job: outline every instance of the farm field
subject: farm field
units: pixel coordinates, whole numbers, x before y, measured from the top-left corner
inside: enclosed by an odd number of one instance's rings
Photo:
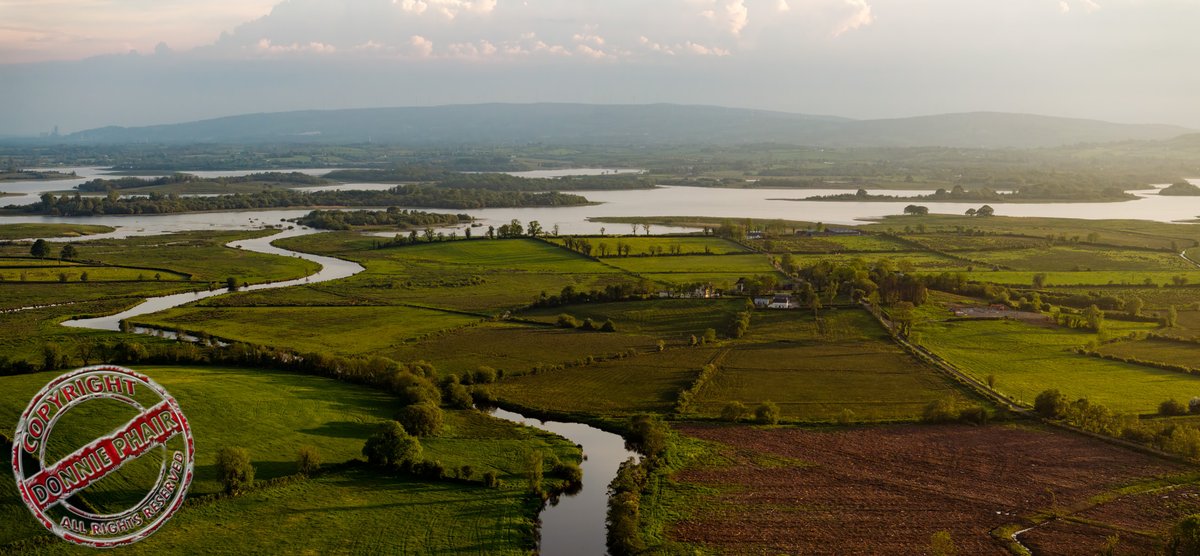
[[[182,307],[132,319],[136,324],[169,330],[180,329],[191,332],[204,332],[219,338],[254,344],[284,347],[303,352],[328,352],[343,355],[389,355],[404,343],[434,332],[468,325],[480,321],[478,317],[440,311],[399,306],[386,307]]]
[[[120,551],[131,554],[160,554],[165,552],[191,554],[280,552],[291,553],[347,554],[367,553],[528,554],[532,543],[534,507],[519,491],[490,489],[479,486],[448,483],[426,483],[403,477],[388,477],[369,470],[349,470],[291,484],[270,487],[217,503],[187,508],[171,519],[170,525],[147,540]],[[74,554],[90,552],[57,542],[41,552]]]
[[[686,273],[730,273],[745,275],[772,273],[774,269],[765,255],[757,254],[705,256],[679,256],[625,257],[604,259],[607,263],[630,272],[642,274]]]
[[[798,253],[848,253],[852,252],[873,253],[906,251],[911,250],[912,246],[883,235],[850,235],[846,236],[826,235],[794,235],[790,236],[771,237],[766,239],[747,240],[747,243],[768,252],[781,253],[785,252]]]
[[[778,405],[785,420],[812,421],[832,421],[848,410],[850,419],[857,421],[910,420],[919,418],[928,403],[947,397],[962,398],[963,394],[944,378],[911,358],[888,340],[882,328],[865,311],[845,310],[826,314],[820,333],[811,315],[787,315],[795,321],[786,334],[776,331],[777,323],[763,323],[754,318],[745,344],[735,346],[717,362],[718,372],[708,385],[701,390],[694,403],[696,413],[708,417],[718,417],[727,402],[739,401],[752,408],[764,401],[772,401]],[[858,338],[837,338],[847,329],[859,331]],[[755,332],[766,329],[761,339]]]
[[[90,282],[117,281],[172,281],[189,280],[187,275],[163,270],[72,264],[58,266],[42,265],[34,265],[30,267],[22,267],[0,264],[0,281],[25,282],[75,282],[86,281]]]
[[[990,234],[1023,236],[1044,239],[1052,235],[1058,240],[1068,241],[1074,238],[1085,240],[1091,234],[1095,234],[1095,242],[1108,245],[1158,249],[1181,249],[1193,246],[1195,241],[1200,240],[1200,230],[1176,224],[1138,220],[1092,220],[1059,218],[994,216],[985,218],[950,215],[933,214],[925,216],[887,216],[877,223],[864,226],[865,230],[874,231],[897,230],[906,226],[913,227],[924,224],[929,233],[959,233],[964,230],[973,230]]]
[[[934,532],[948,531],[960,554],[1009,554],[988,532],[1002,526],[1027,527],[1031,517],[1054,506],[1071,507],[1108,491],[1164,475],[1182,474],[1184,467],[1083,437],[1027,426],[906,425],[823,430],[685,424],[679,427],[681,433],[710,443],[722,459],[697,461],[671,477],[676,483],[714,488],[720,493],[705,498],[668,529],[672,540],[720,553],[888,554],[913,552],[928,546]]]
[[[91,235],[111,232],[115,229],[109,226],[80,224],[45,224],[24,223],[20,224],[0,224],[0,240],[8,240]]]
[[[958,321],[954,322],[928,322],[917,326],[924,346],[981,382],[991,375],[995,377],[995,390],[1026,404],[1031,404],[1037,394],[1047,389],[1056,388],[1071,399],[1085,398],[1119,412],[1154,413],[1159,403],[1169,398],[1190,399],[1200,388],[1200,377],[1143,366],[1105,360],[1076,354],[1067,350],[1095,340],[1096,335],[1088,332],[1032,325],[1014,321]]]
[[[1151,338],[1133,341],[1124,341],[1100,345],[1095,351],[1105,355],[1120,357],[1192,368],[1200,368],[1200,344]]]
[[[802,267],[810,266],[823,261],[827,261],[837,264],[846,264],[856,260],[869,264],[874,264],[885,261],[894,266],[910,265],[917,270],[958,271],[964,270],[970,263],[935,253],[919,251],[905,251],[892,253],[865,253],[861,254],[845,253],[826,255],[815,255],[809,254],[793,255],[793,260]]]
[[[363,443],[379,422],[390,419],[397,406],[394,399],[386,393],[318,377],[258,369],[207,367],[157,367],[138,368],[170,391],[187,415],[197,444],[197,475],[189,493],[192,497],[220,492],[213,464],[216,451],[229,445],[248,448],[259,480],[286,476],[296,473],[295,452],[302,445],[315,445],[326,463],[338,463],[360,456]],[[504,480],[519,483],[523,480],[522,451],[539,448],[562,459],[578,459],[578,450],[558,437],[490,417],[474,411],[448,411],[441,434],[423,439],[424,456],[450,466],[470,465],[479,473],[494,471]],[[443,492],[449,496],[440,500],[450,512],[479,511],[472,499],[514,498],[482,519],[512,520],[526,524],[533,514],[519,494],[467,486],[376,478],[380,481],[406,484],[403,490],[414,492]],[[25,401],[57,372],[0,378],[0,386],[14,394],[0,402],[0,427],[11,431]],[[0,537],[1,544],[44,532],[26,509],[15,502],[15,487],[6,481],[0,488],[6,502],[0,505],[0,517],[13,519]],[[364,495],[349,477],[338,479],[336,473],[322,489],[316,492],[330,499],[325,502],[309,497],[313,512],[328,512],[320,519],[338,519],[337,507]],[[241,504],[237,498],[183,511],[177,520],[196,511],[203,516],[209,508],[221,508],[216,515],[226,515]],[[363,501],[359,511],[376,516],[392,507],[378,499]],[[423,523],[421,504],[401,510],[410,522]],[[125,481],[100,486],[118,490],[139,482],[136,468]],[[527,537],[510,535],[507,542],[525,542]],[[377,472],[349,472],[357,479]]]
[[[651,249],[661,248],[664,253],[672,254],[672,249],[678,249],[681,255],[721,255],[733,253],[747,253],[751,251],[740,244],[726,239],[715,237],[687,236],[588,236],[581,238],[591,243],[593,247],[592,256],[599,256],[599,243],[608,245],[609,257],[615,257],[616,246],[620,243],[629,247],[631,255],[649,255]],[[547,241],[562,246],[565,242],[560,238],[549,238]]]
[[[1165,547],[1161,539],[1169,533],[1170,528],[1182,518],[1200,512],[1200,490],[1194,485],[1185,485],[1123,496],[1072,515],[1074,519],[1054,522],[1030,531],[1022,536],[1022,543],[1041,553],[1051,553],[1072,556],[1094,555],[1096,539],[1104,538],[1116,532],[1119,536],[1118,554],[1159,555]]]
[[[680,391],[691,383],[702,367],[718,353],[715,349],[702,347],[677,349],[628,358],[529,374],[510,380],[506,380],[494,387],[495,394],[501,399],[531,408],[572,413],[578,412],[612,416],[630,415],[642,412],[669,412]]]
[[[1031,248],[969,252],[963,253],[973,259],[1022,270],[1045,271],[1077,271],[1098,270],[1144,272],[1158,271],[1193,272],[1197,270],[1196,266],[1183,259],[1176,253],[1139,250],[1117,250],[1113,248],[1074,246],[1040,246]]]
[[[977,265],[974,271],[965,273],[968,280],[1005,285],[1030,286],[1035,274],[1044,274],[1044,283],[1047,287],[1060,286],[1094,286],[1101,288],[1108,286],[1144,286],[1148,283],[1152,286],[1171,286],[1176,278],[1182,276],[1192,283],[1200,282],[1200,271],[1194,270],[1172,271],[1112,271],[1106,270],[1084,271],[1049,271],[1045,272],[1000,270],[996,271],[982,270]]]
[[[604,357],[633,350],[644,351],[656,348],[656,338],[633,334],[580,331],[502,322],[496,323],[489,322],[444,334],[433,335],[423,340],[399,346],[390,355],[399,360],[425,360],[431,362],[443,373],[461,374],[474,371],[481,366],[488,366],[508,372],[522,373],[535,367],[579,362],[589,357]]]
[[[706,328],[725,330],[737,312],[745,310],[745,300],[737,298],[723,299],[661,299],[534,309],[521,314],[522,318],[553,324],[560,314],[569,314],[581,320],[589,318],[598,323],[612,319],[620,333],[631,333],[657,337],[665,340],[682,341],[692,334],[701,335]]]

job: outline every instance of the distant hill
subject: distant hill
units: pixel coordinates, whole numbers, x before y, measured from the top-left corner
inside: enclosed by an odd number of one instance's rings
[[[997,148],[1026,148],[1136,140],[1164,140],[1194,131],[1167,125],[1135,125],[1018,114],[992,113],[951,114],[898,119],[862,120],[758,110],[661,104],[649,105],[493,104],[308,111],[242,115],[194,122],[133,128],[105,127],[71,134],[66,140],[87,143],[189,143],[200,142],[245,144],[286,142],[307,143],[357,143],[370,141],[410,146],[430,146],[454,144],[525,144],[532,143],[654,145],[689,144],[725,145],[766,142],[843,147],[897,147],[930,146]]]

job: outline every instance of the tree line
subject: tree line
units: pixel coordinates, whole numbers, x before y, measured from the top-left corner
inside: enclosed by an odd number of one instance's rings
[[[107,214],[159,214],[204,211],[221,211],[312,206],[409,206],[455,209],[499,208],[537,206],[573,206],[589,204],[588,200],[582,196],[553,192],[536,193],[457,189],[452,190],[418,186],[399,186],[385,191],[321,191],[305,192],[289,190],[274,190],[255,193],[195,197],[152,193],[146,197],[121,197],[112,192],[106,197],[83,196],[79,194],[56,196],[49,193],[43,194],[38,202],[22,207],[11,207],[26,213],[60,216],[87,216]]]
[[[348,230],[356,226],[385,226],[405,228],[435,226],[452,226],[472,221],[472,217],[466,214],[445,214],[403,209],[396,207],[390,207],[383,211],[362,210],[358,211],[315,210],[306,215],[295,220],[299,224],[314,228],[330,230]]]
[[[266,172],[234,177],[204,178],[191,174],[183,173],[176,173],[171,175],[153,178],[127,177],[112,179],[98,178],[79,185],[77,189],[84,192],[106,192],[110,190],[125,190],[167,185],[194,183],[239,184],[243,183],[266,182],[294,185],[317,185],[328,183],[326,179],[298,172],[285,173],[281,172]]]

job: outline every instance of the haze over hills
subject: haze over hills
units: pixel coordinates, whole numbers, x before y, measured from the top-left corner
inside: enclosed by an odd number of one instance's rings
[[[285,112],[241,115],[193,122],[142,127],[106,127],[74,133],[64,139],[69,142],[98,143],[358,143],[370,141],[410,146],[431,146],[451,144],[526,144],[530,143],[667,145],[674,144],[704,144],[723,145],[768,142],[839,147],[897,147],[934,146],[976,148],[1029,148],[1135,140],[1163,140],[1195,132],[1179,126],[1150,124],[1121,124],[1091,120],[990,112],[937,115],[896,119],[867,120],[734,108],[666,104],[638,105],[540,104],[487,104]]]

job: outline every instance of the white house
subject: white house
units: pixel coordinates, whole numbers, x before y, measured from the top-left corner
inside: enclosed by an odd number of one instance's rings
[[[795,307],[790,296],[782,295],[777,295],[772,298],[766,308],[775,309],[790,309]]]

